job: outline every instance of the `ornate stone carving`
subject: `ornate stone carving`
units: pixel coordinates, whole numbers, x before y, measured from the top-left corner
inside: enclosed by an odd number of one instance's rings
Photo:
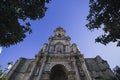
[[[72,46],[71,47],[73,52],[76,53],[78,52],[78,49],[76,44],[72,44]]]
[[[68,45],[65,46],[65,51],[68,52],[70,52],[70,46]]]
[[[37,54],[35,59],[28,59],[22,58],[16,62],[16,63],[8,74],[8,80],[57,80],[55,79],[60,80],[98,80],[98,79],[95,78],[100,78],[99,80],[102,80],[102,79],[107,77],[108,78],[112,76],[113,75],[111,70],[110,69],[108,64],[107,66],[107,62],[102,59],[98,56],[95,58],[84,58],[84,57],[79,51],[76,44],[70,44],[70,40],[71,38],[65,35],[66,31],[63,28],[59,27],[54,32],[55,34],[49,38],[49,44],[45,43],[42,48],[40,52]],[[99,77],[103,76],[102,77],[102,78]]]
[[[44,52],[48,51],[48,45],[49,44],[45,43],[42,48],[42,52]]]
[[[61,44],[57,44],[55,47],[55,52],[58,53],[62,53],[63,51],[63,45]]]
[[[54,52],[54,46],[50,46],[49,51],[50,52]]]

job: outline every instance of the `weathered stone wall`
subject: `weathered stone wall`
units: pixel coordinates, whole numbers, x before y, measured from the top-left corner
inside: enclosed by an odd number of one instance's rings
[[[90,73],[92,78],[95,80],[108,79],[109,79],[114,76],[113,75],[113,74],[107,62],[108,61],[103,60],[100,56],[98,56],[94,58],[86,58],[85,61],[88,69]]]
[[[33,59],[30,59],[20,58],[15,64],[11,70],[8,74],[7,77],[8,75],[9,80],[27,80],[29,78],[29,74],[33,65],[32,64]]]

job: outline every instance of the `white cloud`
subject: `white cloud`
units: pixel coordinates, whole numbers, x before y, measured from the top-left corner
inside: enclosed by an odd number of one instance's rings
[[[0,55],[2,52],[2,47],[0,47]]]

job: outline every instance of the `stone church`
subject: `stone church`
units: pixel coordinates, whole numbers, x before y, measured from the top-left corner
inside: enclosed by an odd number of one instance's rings
[[[104,80],[109,79],[114,76],[113,75],[113,74],[107,62],[108,61],[103,60],[100,56],[96,56],[95,58],[84,58],[83,54],[81,54],[81,53],[77,47],[77,46],[75,43],[71,44],[70,42],[71,38],[68,36],[66,36],[66,32],[63,28],[59,27],[54,31],[54,35],[50,37],[49,38],[49,43],[45,43],[39,52],[36,54],[34,59],[21,58],[16,62],[7,75],[8,79],[9,80]]]

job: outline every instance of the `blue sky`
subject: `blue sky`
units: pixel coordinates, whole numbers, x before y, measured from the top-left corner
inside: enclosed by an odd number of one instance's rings
[[[42,46],[44,43],[48,43],[48,40],[49,36],[53,35],[53,30],[60,26],[64,28],[66,30],[66,34],[70,36],[71,38],[71,43],[75,43],[78,45],[78,49],[79,47],[81,53],[84,54],[85,58],[92,58],[98,55],[99,55],[105,60],[107,60],[110,65],[111,68],[113,68],[117,65],[119,65],[120,67],[120,61],[119,63],[120,57],[120,47],[116,47],[116,43],[111,43],[106,46],[103,45],[99,43],[95,43],[95,41],[94,39],[98,36],[103,33],[102,30],[97,31],[96,29],[94,32],[89,31],[85,26],[87,23],[86,16],[88,15],[89,11],[89,4],[88,6],[89,0],[52,0],[48,5],[47,3],[48,9],[45,16],[45,17],[39,20],[34,21],[30,21],[31,23],[31,27],[33,31],[33,33],[29,35],[25,38],[23,42],[19,43],[8,48],[3,48],[3,49],[0,55],[0,65],[2,65],[4,69],[8,62],[12,61],[15,63],[17,59],[18,59],[21,57],[30,58],[34,58],[35,54],[37,54],[40,50]]]

